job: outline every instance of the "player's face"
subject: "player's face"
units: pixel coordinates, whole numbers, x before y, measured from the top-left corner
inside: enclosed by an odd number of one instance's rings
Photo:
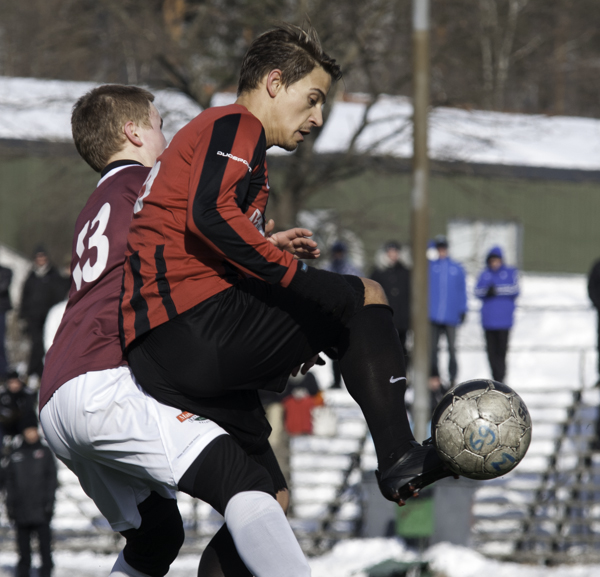
[[[158,157],[163,152],[166,147],[167,142],[162,132],[163,121],[157,109],[154,104],[150,103],[150,118],[151,126],[150,128],[140,127],[140,137],[143,141],[145,150],[151,166],[153,165]]]
[[[323,122],[323,107],[331,85],[331,77],[323,68],[318,67],[302,79],[281,90],[277,96],[277,105],[274,110],[273,121],[273,143],[289,151],[295,150],[312,128],[321,126]]]

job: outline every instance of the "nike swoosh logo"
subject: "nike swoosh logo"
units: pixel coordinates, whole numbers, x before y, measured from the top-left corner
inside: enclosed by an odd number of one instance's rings
[[[400,380],[406,380],[406,377],[401,377],[395,378],[391,377],[390,379],[390,383],[395,383]]]

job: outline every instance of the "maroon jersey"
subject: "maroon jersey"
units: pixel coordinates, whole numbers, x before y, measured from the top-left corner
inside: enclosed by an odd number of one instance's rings
[[[251,275],[273,284],[289,285],[298,265],[292,255],[277,248],[264,237],[264,217],[269,191],[266,157],[266,140],[262,123],[243,106],[233,105],[207,109],[178,132],[153,169],[136,203],[129,233],[122,304],[124,338],[125,346],[146,332],[231,286],[242,276]]]
[[[121,291],[127,236],[134,203],[149,172],[148,168],[135,164],[112,169],[101,180],[76,221],[71,267],[71,286],[67,307],[53,343],[46,356],[40,391],[40,410],[62,384],[87,372],[114,368],[127,364],[123,356],[119,336],[119,299]]]

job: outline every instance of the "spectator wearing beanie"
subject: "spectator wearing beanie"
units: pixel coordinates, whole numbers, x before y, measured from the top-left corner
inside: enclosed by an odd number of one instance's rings
[[[20,417],[19,425],[23,440],[22,446],[11,453],[6,472],[6,505],[8,517],[15,524],[19,557],[16,577],[29,577],[31,565],[31,535],[36,532],[38,538],[42,565],[38,573],[39,577],[50,577],[52,573],[51,531],[50,524],[53,513],[57,483],[57,472],[54,457],[48,447],[41,443],[36,413],[32,409]]]

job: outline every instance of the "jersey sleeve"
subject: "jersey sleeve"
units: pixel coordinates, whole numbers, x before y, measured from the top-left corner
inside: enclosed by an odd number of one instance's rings
[[[249,197],[255,195],[257,186],[252,177],[263,172],[266,154],[266,142],[262,126],[257,119],[247,114],[230,114],[215,121],[210,138],[204,145],[196,147],[192,163],[187,215],[187,227],[225,259],[246,273],[273,284],[288,285],[296,270],[297,264],[292,255],[277,248],[264,237],[242,209],[250,206]]]

